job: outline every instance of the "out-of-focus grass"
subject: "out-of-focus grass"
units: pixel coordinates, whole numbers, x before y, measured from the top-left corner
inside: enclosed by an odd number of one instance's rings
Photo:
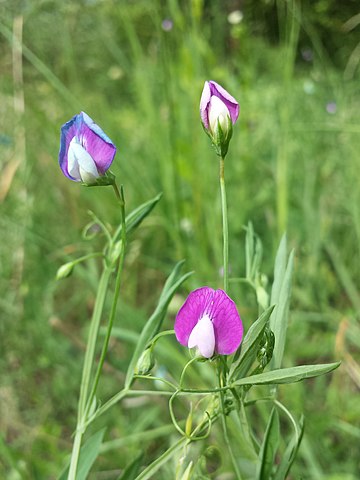
[[[360,145],[358,70],[353,79],[343,80],[343,71],[335,70],[309,26],[309,18],[297,11],[298,24],[291,12],[278,11],[282,27],[281,42],[273,46],[253,32],[245,8],[242,23],[230,26],[220,4],[208,10],[199,2],[142,2],[72,2],[38,1],[23,4],[8,1],[0,4],[1,62],[0,92],[1,216],[0,278],[1,344],[1,476],[8,478],[55,478],[70,447],[70,437],[74,425],[85,334],[96,287],[97,263],[76,269],[73,277],[57,286],[54,281],[56,269],[67,258],[81,253],[89,246],[80,241],[81,229],[88,220],[87,209],[114,223],[119,218],[110,189],[84,189],[62,177],[57,162],[59,126],[83,108],[108,134],[119,147],[114,170],[124,187],[129,210],[161,190],[165,194],[153,214],[132,240],[117,327],[139,331],[155,301],[162,282],[174,262],[184,257],[196,273],[187,284],[189,289],[204,283],[220,287],[221,243],[217,161],[199,122],[198,105],[204,79],[215,79],[241,102],[241,113],[226,161],[230,223],[232,276],[240,276],[244,273],[243,226],[251,219],[264,244],[264,271],[269,274],[279,236],[286,227],[290,243],[297,248],[292,322],[289,326],[286,365],[343,358],[343,367],[331,377],[282,389],[285,402],[297,412],[306,412],[306,436],[292,478],[355,478],[360,463],[357,449],[359,426],[359,355],[358,330],[360,215],[359,153]],[[158,412],[167,406],[152,400],[145,403],[143,415],[131,402],[115,409],[104,422],[110,425],[107,440],[162,426],[164,419]],[[132,343],[115,339],[111,349],[104,392],[114,392],[125,368]],[[247,328],[256,315],[250,294],[234,284],[232,290]],[[170,371],[176,371],[176,355],[186,354],[167,341],[158,362]],[[312,61],[304,61],[297,46],[297,35],[305,28],[312,33],[308,40]],[[117,454],[100,457],[99,469],[123,468]],[[134,440],[120,451],[132,456],[144,447]],[[162,440],[149,443],[148,457],[162,450]],[[174,24],[168,32],[162,28],[162,21],[168,17]],[[171,328],[173,318],[170,314],[166,325]],[[22,45],[13,37],[23,35]]]

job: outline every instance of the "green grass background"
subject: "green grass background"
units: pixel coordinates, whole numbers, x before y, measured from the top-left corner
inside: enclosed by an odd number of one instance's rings
[[[60,126],[83,109],[101,126],[119,148],[113,169],[125,191],[128,211],[161,191],[165,194],[154,212],[131,239],[117,326],[122,331],[139,331],[155,304],[163,282],[175,262],[185,257],[188,269],[196,272],[176,298],[179,304],[190,289],[205,284],[221,287],[221,222],[218,192],[218,162],[199,121],[199,100],[205,79],[215,79],[240,101],[241,111],[226,161],[230,235],[230,263],[233,277],[244,276],[244,225],[251,220],[264,245],[263,270],[270,279],[279,238],[286,229],[290,246],[296,248],[295,274],[290,322],[284,364],[289,365],[344,360],[335,374],[281,389],[282,400],[297,414],[306,413],[306,434],[290,479],[358,479],[360,474],[360,329],[359,322],[360,300],[360,167],[359,16],[359,6],[349,0],[338,10],[334,2],[219,2],[162,0],[114,1],[7,0],[0,3],[0,275],[0,373],[0,478],[56,478],[71,448],[85,339],[98,279],[98,266],[95,261],[78,268],[70,279],[56,284],[54,278],[59,265],[94,248],[80,238],[82,229],[89,220],[88,209],[114,225],[119,216],[111,189],[85,189],[63,177],[57,163]],[[132,401],[116,407],[97,426],[108,426],[106,442],[167,424],[166,403],[152,399],[137,407]],[[128,459],[145,447],[147,458],[156,458],[171,437],[129,441],[108,447],[95,466],[93,478],[115,478]],[[132,346],[131,340],[113,339],[101,393],[115,392],[122,380]],[[246,288],[233,284],[230,292],[236,300],[246,328],[257,318],[254,299]],[[187,356],[172,340],[166,340],[157,364],[172,372]],[[228,13],[240,7],[244,17],[238,25],[229,24]],[[165,320],[165,327],[171,329],[176,305]],[[170,17],[174,28],[165,32],[161,21]],[[172,478],[173,465],[168,466],[159,478]],[[311,51],[311,61],[303,59]]]

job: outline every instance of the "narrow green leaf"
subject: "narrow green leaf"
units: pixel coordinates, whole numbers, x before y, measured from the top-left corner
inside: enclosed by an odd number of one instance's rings
[[[295,459],[303,436],[304,430],[304,417],[302,416],[300,420],[298,425],[299,435],[295,432],[284,453],[282,459],[278,468],[274,476],[273,475],[273,480],[285,480],[287,477],[291,467]]]
[[[246,375],[256,358],[259,344],[261,340],[267,323],[275,307],[271,306],[252,324],[244,338],[241,348],[241,352],[239,358],[231,365],[229,378],[237,378]]]
[[[134,480],[138,474],[143,459],[144,453],[145,452],[140,452],[140,453],[134,460],[129,463],[122,473],[118,479],[119,480]]]
[[[179,271],[184,262],[179,262],[174,268],[172,272],[169,276],[165,284],[159,300],[159,302],[155,310],[147,322],[144,326],[137,343],[127,371],[125,382],[125,389],[129,388],[133,378],[135,367],[142,353],[145,349],[147,345],[160,329],[167,310],[167,308],[174,294],[179,287],[192,273],[192,272],[185,274],[178,279]]]
[[[166,297],[168,292],[172,287],[174,283],[175,283],[179,276],[183,265],[184,265],[185,261],[186,260],[182,260],[177,263],[165,282],[163,289],[160,296],[159,303],[161,303],[165,297]]]
[[[276,452],[278,448],[279,444],[279,437],[280,433],[279,428],[279,416],[276,407],[273,407],[269,420],[262,445],[260,450],[259,457],[259,462],[257,466],[257,470],[256,477],[257,480],[270,480],[273,469],[275,458]]]
[[[328,373],[337,368],[341,362],[334,362],[336,363],[313,365],[306,365],[287,368],[274,370],[264,373],[243,378],[236,381],[232,384],[236,386],[247,385],[274,384],[281,384],[294,383],[305,379],[314,377]]]
[[[148,216],[159,201],[162,196],[162,192],[152,199],[142,204],[136,208],[127,215],[125,220],[126,222],[126,228],[127,234],[131,233],[134,229],[138,227],[141,222]],[[121,233],[121,224],[117,230],[114,236],[115,239],[119,237]]]
[[[103,443],[100,450],[100,453],[104,453],[113,450],[117,450],[125,446],[127,447],[131,444],[140,442],[144,446],[145,442],[163,437],[167,437],[174,432],[174,426],[171,422],[171,424],[164,425],[150,430],[141,431],[109,441]]]
[[[81,448],[80,453],[77,471],[76,480],[87,480],[90,470],[98,455],[105,432],[106,428],[103,428],[88,439]],[[67,480],[69,471],[69,466],[68,465],[64,471],[61,474],[58,480]]]
[[[273,370],[281,367],[282,360],[284,352],[288,321],[290,300],[294,258],[294,250],[290,254],[287,263],[286,244],[286,237],[284,236],[280,244],[275,263],[274,280],[271,297],[271,304],[276,306],[270,318],[270,327],[275,336],[275,344],[271,366]]]

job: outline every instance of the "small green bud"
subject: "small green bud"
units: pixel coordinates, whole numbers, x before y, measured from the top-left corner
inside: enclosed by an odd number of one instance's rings
[[[152,350],[152,346],[150,346],[150,347],[143,351],[136,365],[134,373],[137,375],[146,375],[150,373],[155,364],[155,361],[154,356]]]
[[[56,274],[56,280],[58,280],[69,277],[72,273],[74,268],[74,264],[73,262],[69,262],[67,263],[62,265],[58,270]]]
[[[268,308],[269,304],[269,295],[262,285],[257,285],[256,288],[256,295],[258,304],[265,310]]]

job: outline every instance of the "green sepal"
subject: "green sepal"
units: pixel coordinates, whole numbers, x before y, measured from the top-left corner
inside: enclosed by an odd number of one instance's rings
[[[103,186],[110,186],[115,184],[116,177],[115,176],[112,172],[108,171],[103,175],[99,176],[94,183],[89,184],[82,182],[81,184],[86,187]]]
[[[225,134],[218,119],[217,131],[213,133],[202,124],[202,126],[205,132],[211,140],[213,146],[217,155],[223,158],[225,157],[227,153],[230,140],[232,136],[233,130],[233,126],[230,117],[227,117],[227,131]]]

